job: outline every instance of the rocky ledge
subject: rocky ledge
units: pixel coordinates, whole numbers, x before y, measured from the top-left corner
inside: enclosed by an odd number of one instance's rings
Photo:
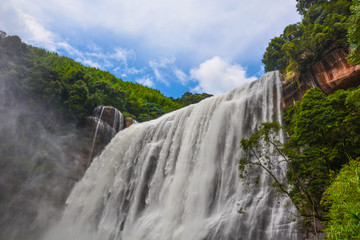
[[[296,101],[300,100],[307,90],[313,87],[318,87],[326,94],[330,94],[337,90],[360,86],[360,65],[353,66],[347,62],[346,58],[347,52],[343,49],[336,48],[331,50],[324,54],[324,57],[319,61],[312,65],[310,70],[306,72],[296,81],[295,78],[283,83],[283,106],[293,105]]]
[[[115,108],[111,106],[97,106],[93,111],[91,116],[87,117],[81,127],[82,131],[82,135],[87,139],[87,144],[83,148],[82,153],[78,156],[78,160],[85,170],[89,166],[94,156],[98,155],[117,133],[122,130],[130,126],[134,123],[136,123],[136,121],[129,117],[124,117],[120,111]]]

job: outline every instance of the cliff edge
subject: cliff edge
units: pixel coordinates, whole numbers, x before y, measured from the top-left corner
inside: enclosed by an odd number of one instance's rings
[[[301,75],[297,81],[295,77],[290,80],[283,83],[283,107],[294,105],[295,102],[301,100],[301,99],[307,90],[313,87],[319,87],[326,95],[330,94],[339,89],[346,89],[352,87],[360,87],[360,65],[353,66],[347,62],[346,56],[347,54],[344,49],[335,48],[324,54],[323,58],[311,66],[310,69]]]

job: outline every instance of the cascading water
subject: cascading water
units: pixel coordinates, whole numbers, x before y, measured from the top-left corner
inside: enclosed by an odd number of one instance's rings
[[[90,153],[88,159],[88,163],[91,163],[92,157],[108,143],[117,133],[125,128],[125,120],[121,112],[115,108],[110,106],[97,106],[93,111],[92,115],[86,119],[85,125],[85,129],[92,129],[95,125],[95,129]],[[96,150],[94,147],[98,137],[101,143],[102,144],[98,144]]]
[[[97,121],[97,123],[95,131],[93,140],[90,154],[89,155],[88,163],[91,163],[91,160],[93,152],[96,139],[99,127],[102,120],[101,121],[105,108],[101,106],[101,111],[99,117]]]
[[[236,239],[240,237],[244,240],[285,239],[299,239],[296,222],[292,222],[291,208],[286,208],[286,199],[276,198],[271,183],[271,178],[263,172],[257,185],[250,175],[248,181],[239,178],[237,163],[241,157],[240,140],[253,132],[262,123],[281,119],[281,81],[277,72],[271,72],[256,81],[217,97],[207,99],[197,104],[189,106],[155,120],[132,126],[117,134],[100,156],[95,159],[83,178],[74,188],[67,201],[67,205],[61,222],[55,226],[44,236],[45,240],[65,239],[140,240],[211,240]],[[244,214],[237,213],[240,207],[246,209]],[[278,171],[280,175],[284,170],[279,166]]]

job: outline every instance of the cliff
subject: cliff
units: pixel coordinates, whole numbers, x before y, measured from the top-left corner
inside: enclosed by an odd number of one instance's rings
[[[132,118],[128,117],[124,117],[121,112],[114,107],[110,106],[97,106],[93,111],[91,116],[87,117],[84,123],[80,127],[82,131],[83,136],[88,139],[88,144],[84,146],[82,152],[78,157],[78,161],[83,167],[85,169],[88,167],[94,157],[101,152],[104,148],[118,132],[130,126],[135,122]]]
[[[307,90],[313,87],[319,87],[326,95],[330,94],[339,89],[346,89],[352,87],[358,87],[360,84],[360,65],[354,66],[348,63],[346,59],[347,53],[342,49],[337,48],[331,50],[324,54],[323,58],[311,66],[309,70],[302,74],[296,82],[295,77],[287,82],[283,82],[283,106],[293,105],[296,101],[300,100]]]

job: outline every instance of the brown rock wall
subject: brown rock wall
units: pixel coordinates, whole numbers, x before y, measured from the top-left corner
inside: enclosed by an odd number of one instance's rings
[[[313,87],[319,87],[327,95],[332,93],[337,90],[360,86],[360,65],[354,66],[348,63],[346,59],[347,53],[342,49],[337,48],[325,53],[323,58],[312,66],[310,70],[303,74],[298,81],[294,79],[283,83],[283,89],[284,93],[283,102],[284,106],[293,105],[296,101],[300,100],[307,90]]]

